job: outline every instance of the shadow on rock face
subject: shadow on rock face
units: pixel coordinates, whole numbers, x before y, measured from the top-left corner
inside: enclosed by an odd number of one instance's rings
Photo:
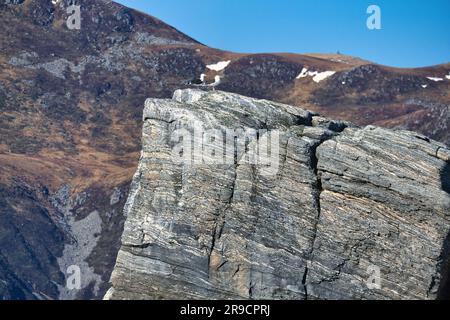
[[[450,162],[447,162],[444,168],[441,173],[441,181],[443,190],[450,194]]]
[[[450,300],[450,232],[446,238],[443,246],[441,258],[442,258],[441,272],[441,283],[439,289],[437,298],[440,300]]]
[[[441,259],[442,257],[441,278],[442,276],[441,283],[438,294],[438,299],[446,300],[450,299],[450,232],[446,238],[444,242]],[[441,181],[443,190],[450,194],[450,162],[447,162],[443,169],[441,173]]]

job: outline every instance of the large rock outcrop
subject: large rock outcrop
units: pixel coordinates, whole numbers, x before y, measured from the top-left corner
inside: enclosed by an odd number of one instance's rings
[[[187,88],[190,81],[205,73],[206,83],[212,83],[216,75],[222,78],[217,89],[306,107],[330,117],[352,121],[360,125],[370,124],[417,131],[450,146],[450,63],[422,68],[407,69],[391,68],[341,54],[302,55],[298,54],[243,54],[209,48],[156,18],[109,0],[0,0],[0,299],[96,299],[104,296],[119,248],[124,218],[122,214],[130,183],[138,164],[142,123],[142,106],[147,97],[170,98],[176,89]],[[66,286],[71,274],[67,268],[73,265],[79,266],[82,275],[81,288],[71,290]],[[67,11],[72,4],[80,6],[81,30],[69,28],[67,23],[72,14]]]
[[[242,299],[428,299],[445,298],[448,290],[450,211],[450,152],[444,145],[412,132],[388,130],[371,126],[360,128],[344,122],[333,121],[296,107],[216,91],[178,90],[172,99],[147,99],[144,113],[143,149],[138,169],[134,177],[125,209],[126,220],[121,246],[111,280],[112,286],[105,297],[112,299],[207,298]]]

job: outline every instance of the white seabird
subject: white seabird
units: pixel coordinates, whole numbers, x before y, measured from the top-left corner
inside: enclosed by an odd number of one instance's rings
[[[215,81],[212,83],[208,85],[210,86],[214,89],[212,90],[215,90],[215,87],[219,85],[221,82],[221,77],[218,75],[216,75],[214,79]]]

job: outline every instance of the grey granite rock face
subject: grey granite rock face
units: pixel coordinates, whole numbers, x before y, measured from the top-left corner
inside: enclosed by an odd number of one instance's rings
[[[144,111],[143,149],[138,169],[134,177],[125,210],[126,220],[121,246],[111,280],[112,287],[105,297],[109,299],[210,299],[434,299],[446,296],[449,260],[450,196],[448,188],[450,151],[443,145],[411,132],[388,130],[374,127],[358,128],[348,123],[330,120],[299,108],[217,91],[176,90],[172,100],[148,99]],[[254,161],[256,155],[261,155],[265,146],[270,146],[270,153],[264,154],[266,161]],[[179,132],[190,133],[198,140],[179,139]],[[178,156],[186,161],[176,161]]]

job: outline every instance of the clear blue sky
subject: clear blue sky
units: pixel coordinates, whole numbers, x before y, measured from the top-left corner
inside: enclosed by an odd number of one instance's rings
[[[417,67],[450,62],[450,0],[251,0],[115,0],[125,5],[153,15],[208,46],[231,51],[253,53],[259,52],[334,53],[338,51],[386,65],[404,67]],[[382,30],[369,30],[366,26],[367,15],[366,10],[370,4],[377,4],[381,9]]]

